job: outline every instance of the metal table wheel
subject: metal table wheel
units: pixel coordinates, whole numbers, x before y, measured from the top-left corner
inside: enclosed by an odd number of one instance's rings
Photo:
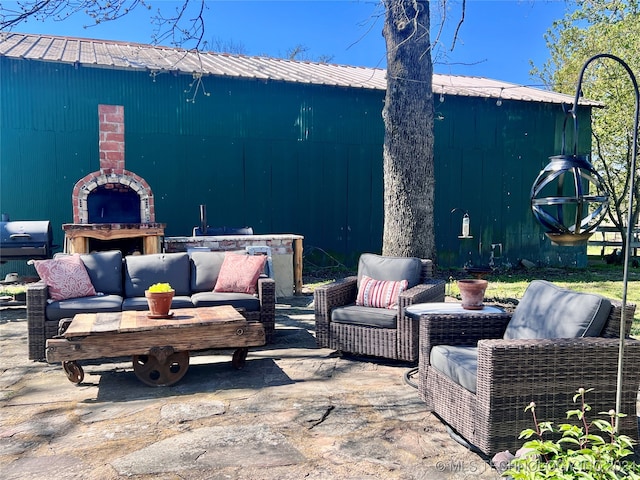
[[[134,372],[138,379],[147,385],[152,386],[169,386],[174,384],[180,380],[187,372],[189,365],[189,351],[175,352],[172,347],[155,347],[150,350],[148,355],[133,355],[133,366]]]

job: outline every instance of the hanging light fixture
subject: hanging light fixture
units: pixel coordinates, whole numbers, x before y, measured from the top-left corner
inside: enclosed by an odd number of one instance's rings
[[[609,198],[601,177],[591,164],[588,155],[577,155],[578,127],[577,110],[583,76],[590,59],[583,67],[580,75],[573,106],[567,111],[563,127],[562,142],[562,154],[549,157],[550,162],[539,174],[531,189],[531,208],[536,219],[546,229],[545,234],[555,245],[585,245],[606,214]],[[572,116],[574,129],[573,136],[573,151],[570,155],[566,153],[566,129],[568,116]]]
[[[607,58],[616,61],[625,69],[633,84],[635,99],[635,109],[632,140],[632,149],[628,198],[627,224],[624,241],[624,263],[622,301],[617,372],[616,413],[620,413],[622,390],[622,380],[624,353],[624,340],[626,336],[627,298],[631,244],[633,227],[633,207],[636,173],[637,139],[640,111],[640,94],[636,78],[628,64],[615,55],[602,53],[589,58],[583,66],[580,74],[573,106],[569,112],[574,120],[574,155],[564,155],[564,130],[563,134],[563,155],[550,158],[551,162],[540,174],[534,183],[531,193],[531,203],[534,214],[540,223],[548,229],[547,235],[558,244],[573,245],[586,241],[602,218],[608,200],[599,176],[588,161],[588,157],[576,155],[577,129],[577,108],[584,73],[588,65],[596,59]],[[560,184],[568,173],[576,182],[576,192],[579,178],[594,184],[597,192],[603,191],[603,195],[597,194],[592,196],[576,194],[575,198],[561,196],[546,198],[539,196],[541,190],[556,178]],[[568,204],[576,204],[576,222],[567,228],[561,207]],[[550,206],[555,210],[555,215],[547,213],[543,208]],[[583,209],[588,206],[594,207],[590,214]],[[559,185],[557,192],[564,192],[563,185]],[[618,417],[614,428],[618,431]],[[571,240],[580,236],[580,240]]]

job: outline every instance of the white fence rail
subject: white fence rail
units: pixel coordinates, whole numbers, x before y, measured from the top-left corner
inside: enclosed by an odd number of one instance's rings
[[[624,240],[618,229],[612,226],[599,226],[588,242],[588,246],[602,246],[601,254],[604,255],[606,247],[621,248],[623,247]],[[630,247],[634,249],[633,255],[637,255],[637,249],[640,248],[640,227],[633,230],[633,239]]]

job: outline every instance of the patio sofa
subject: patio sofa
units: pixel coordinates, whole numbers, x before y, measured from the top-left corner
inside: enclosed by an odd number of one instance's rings
[[[176,293],[170,308],[175,309],[206,306],[231,305],[239,310],[246,319],[253,321],[259,321],[264,324],[267,344],[273,341],[275,325],[275,281],[261,273],[249,291],[214,291],[227,253],[244,254],[246,252],[212,252],[172,253],[122,256],[121,251],[107,251],[79,255],[90,279],[89,292],[93,294],[58,300],[51,299],[51,285],[42,280],[27,286],[27,311],[29,360],[43,360],[45,356],[45,345],[47,339],[57,335],[60,321],[71,318],[78,313],[114,312],[126,310],[148,310],[145,290],[154,283],[170,283]]]

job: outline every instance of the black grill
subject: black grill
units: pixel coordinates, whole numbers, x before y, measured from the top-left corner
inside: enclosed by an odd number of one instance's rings
[[[51,226],[49,221],[2,221],[0,224],[0,262],[4,262],[9,260],[32,259],[39,259],[50,258],[52,254],[52,233]]]

